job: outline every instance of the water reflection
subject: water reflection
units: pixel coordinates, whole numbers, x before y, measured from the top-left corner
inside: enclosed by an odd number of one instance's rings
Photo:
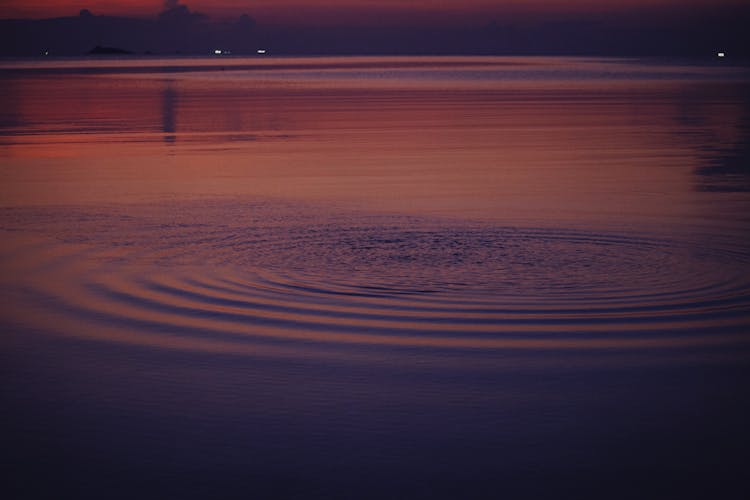
[[[19,108],[23,94],[22,89],[23,84],[16,80],[0,78],[0,94],[2,97],[2,107],[0,107],[0,144],[7,140],[6,134],[22,124],[23,118]]]
[[[727,141],[716,141],[713,145],[709,142],[713,137],[707,137],[706,143],[702,145],[703,161],[695,170],[698,180],[698,189],[704,191],[737,192],[750,192],[750,96],[743,94],[741,101],[736,104],[738,116],[732,125],[736,131],[736,135]]]
[[[174,143],[176,139],[176,128],[177,98],[177,92],[173,87],[171,81],[166,81],[164,89],[162,93],[162,130],[164,133],[164,142],[168,144]]]
[[[589,223],[658,224],[667,219],[687,220],[707,208],[695,194],[696,176],[703,188],[731,168],[733,189],[743,189],[743,159],[747,146],[746,105],[737,99],[738,85],[700,86],[657,81],[623,86],[622,82],[589,84],[580,88],[537,87],[488,90],[483,79],[475,89],[462,79],[460,89],[413,86],[383,88],[342,80],[337,87],[306,87],[299,73],[265,81],[234,74],[221,78],[210,72],[169,77],[122,75],[115,81],[112,75],[59,76],[53,83],[42,77],[25,77],[16,88],[15,110],[4,135],[14,140],[2,153],[16,158],[4,166],[10,171],[0,191],[9,203],[134,200],[157,196],[260,196],[343,204],[371,210],[444,215],[508,222],[533,220],[535,224],[585,224]],[[157,142],[170,147],[179,161],[163,161]],[[56,162],[55,175],[49,174],[49,161]],[[85,172],[80,158],[91,159]],[[105,161],[107,169],[93,168]]]
[[[316,59],[313,67],[269,59],[224,72],[195,64],[176,73],[134,60],[102,71],[68,71],[62,62],[54,73],[5,74],[14,102],[3,114],[0,174],[0,291],[4,388],[0,395],[22,488],[50,477],[63,493],[112,491],[112,478],[126,474],[124,497],[207,498],[228,487],[266,497],[388,498],[480,497],[499,490],[514,498],[547,498],[568,490],[577,498],[643,497],[658,481],[666,498],[742,485],[748,437],[744,392],[749,381],[750,259],[747,182],[748,107],[739,83],[724,82],[709,68],[683,68],[667,78],[659,67],[622,64],[611,78],[611,63],[581,60],[451,60],[352,61]],[[704,186],[720,184],[728,171],[732,193]]]

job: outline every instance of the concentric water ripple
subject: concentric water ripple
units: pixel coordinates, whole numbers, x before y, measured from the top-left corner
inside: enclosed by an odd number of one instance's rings
[[[317,226],[290,228],[201,228],[201,239],[188,224],[171,232],[158,228],[167,237],[146,245],[148,235],[132,236],[128,244],[65,243],[58,245],[23,243],[8,247],[3,261],[14,263],[21,289],[34,297],[27,302],[45,310],[20,314],[17,321],[65,335],[157,347],[262,356],[310,357],[373,356],[379,359],[405,352],[412,356],[492,356],[513,353],[565,355],[574,352],[590,362],[614,354],[693,356],[696,350],[709,350],[716,361],[745,354],[749,344],[750,308],[750,255],[743,249],[696,237],[667,239],[651,235],[552,229],[483,227],[477,228],[370,226],[365,227]]]

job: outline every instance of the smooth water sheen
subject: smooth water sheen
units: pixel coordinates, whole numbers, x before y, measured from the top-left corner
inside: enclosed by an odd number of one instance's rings
[[[690,65],[661,61],[470,57],[368,58],[260,58],[86,59],[0,62],[0,283],[5,431],[19,498],[55,491],[79,497],[237,497],[448,498],[728,496],[742,491],[743,451],[750,444],[745,390],[750,379],[750,106],[747,68],[722,65]]]

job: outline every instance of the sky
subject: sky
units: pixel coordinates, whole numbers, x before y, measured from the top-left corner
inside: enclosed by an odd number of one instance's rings
[[[564,13],[618,12],[653,8],[662,9],[674,9],[676,13],[695,8],[718,8],[746,3],[742,0],[464,0],[190,0],[182,3],[194,12],[203,13],[215,19],[237,16],[246,13],[266,22],[299,23],[311,22],[324,23],[349,23],[368,20],[393,23],[423,20],[476,19],[488,16],[499,16],[510,13],[545,13],[549,15]],[[167,6],[179,3],[171,0],[0,0],[0,18],[44,18],[76,15],[83,7],[98,15],[147,17],[155,16]]]
[[[95,46],[115,46],[136,53],[205,53],[220,45],[238,54],[253,53],[262,46],[278,54],[447,53],[493,54],[648,55],[709,55],[721,51],[746,55],[750,44],[750,2],[745,0],[315,0],[0,0],[0,56],[38,54],[81,55]]]

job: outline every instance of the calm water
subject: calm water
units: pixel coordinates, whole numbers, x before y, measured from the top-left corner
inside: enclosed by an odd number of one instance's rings
[[[81,498],[269,498],[664,497],[748,495],[744,463],[750,441],[747,389],[750,378],[750,73],[746,68],[658,61],[469,57],[460,58],[253,58],[0,61],[0,270],[3,443],[18,498],[48,493]]]

